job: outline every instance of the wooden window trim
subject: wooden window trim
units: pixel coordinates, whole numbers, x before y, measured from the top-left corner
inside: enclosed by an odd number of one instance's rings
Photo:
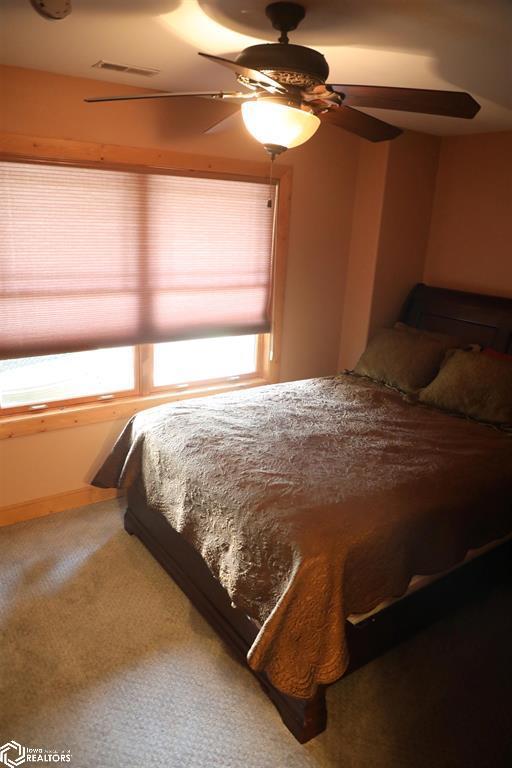
[[[19,417],[52,412],[57,409],[72,408],[76,406],[89,405],[106,402],[113,402],[121,399],[139,397],[141,392],[137,389],[133,389],[106,393],[98,395],[94,395],[56,400],[49,400],[48,403],[38,403],[2,408],[0,408],[0,423],[11,417]]]
[[[167,402],[271,383],[279,380],[282,324],[292,178],[290,166],[275,166],[273,174],[278,183],[276,199],[273,292],[273,324],[271,333],[262,335],[258,346],[256,375],[212,381],[193,383],[186,389],[178,387],[153,388],[151,382],[152,360],[152,344],[137,345],[135,359],[136,391],[115,393],[105,401],[97,396],[54,402],[43,411],[20,409],[6,409],[0,413],[0,439],[100,422],[127,418],[141,410]],[[192,155],[159,150],[34,137],[0,132],[0,160],[60,163],[108,169],[114,168],[137,171],[209,176],[216,178],[257,181],[264,183],[268,181],[268,164]]]
[[[112,401],[92,403],[46,410],[42,413],[19,414],[0,419],[0,440],[24,436],[107,421],[126,420],[142,410],[164,404],[185,399],[217,394],[260,386],[270,383],[268,379],[254,377],[246,380],[234,381],[195,388],[190,388],[185,391],[174,390],[150,395],[122,398]]]

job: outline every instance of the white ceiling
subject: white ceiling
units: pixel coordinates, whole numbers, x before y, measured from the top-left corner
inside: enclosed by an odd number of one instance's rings
[[[317,48],[328,58],[331,83],[357,83],[469,91],[483,107],[473,121],[371,109],[371,113],[399,126],[441,135],[512,129],[512,0],[304,0],[308,12],[299,30],[291,35],[291,41]],[[230,72],[197,57],[197,50],[230,57],[248,45],[276,40],[276,35],[264,13],[266,0],[72,0],[73,12],[61,21],[44,20],[33,9],[29,0],[1,0],[0,21],[2,32],[0,55],[1,63],[105,80],[115,83],[169,90],[232,89],[236,84]],[[160,69],[162,73],[150,79],[91,68],[99,59]]]

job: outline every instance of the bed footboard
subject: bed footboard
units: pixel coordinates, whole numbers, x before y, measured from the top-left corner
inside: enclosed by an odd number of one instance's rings
[[[198,553],[174,531],[163,517],[136,503],[131,493],[130,506],[125,512],[124,525],[127,532],[137,536],[172,578],[235,656],[257,679],[266,694],[278,710],[285,725],[300,743],[305,743],[326,729],[327,718],[324,688],[319,688],[314,698],[307,700],[298,699],[285,695],[274,686],[263,673],[255,672],[247,665],[247,654],[258,632],[256,625],[240,610],[233,607],[226,592],[213,576]]]
[[[136,535],[172,578],[245,668],[255,676],[266,694],[278,710],[285,725],[300,743],[305,743],[326,729],[327,721],[325,687],[320,687],[315,697],[309,700],[301,700],[285,695],[274,686],[263,673],[253,671],[247,664],[247,654],[258,633],[258,626],[245,614],[233,606],[226,591],[211,573],[203,559],[169,524],[163,515],[147,506],[143,494],[134,486],[128,490],[128,507],[125,513],[124,524],[127,532]],[[512,578],[512,539],[438,580],[391,605],[355,626],[347,622],[347,639],[351,661],[347,674],[357,669],[435,621],[452,613],[455,608],[476,595],[493,587],[496,581]]]

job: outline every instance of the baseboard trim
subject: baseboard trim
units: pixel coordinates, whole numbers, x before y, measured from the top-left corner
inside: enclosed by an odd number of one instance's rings
[[[103,489],[90,486],[85,487],[8,506],[0,507],[0,527],[5,526],[75,508],[96,502],[108,500],[119,496],[121,492],[117,489]]]

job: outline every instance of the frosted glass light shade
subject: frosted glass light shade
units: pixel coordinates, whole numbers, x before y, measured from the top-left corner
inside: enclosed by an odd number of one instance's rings
[[[243,120],[247,129],[255,139],[264,145],[273,145],[283,147],[287,149],[299,146],[304,143],[312,137],[320,125],[320,120],[315,114],[298,108],[277,102],[261,100],[243,103],[241,108]]]

